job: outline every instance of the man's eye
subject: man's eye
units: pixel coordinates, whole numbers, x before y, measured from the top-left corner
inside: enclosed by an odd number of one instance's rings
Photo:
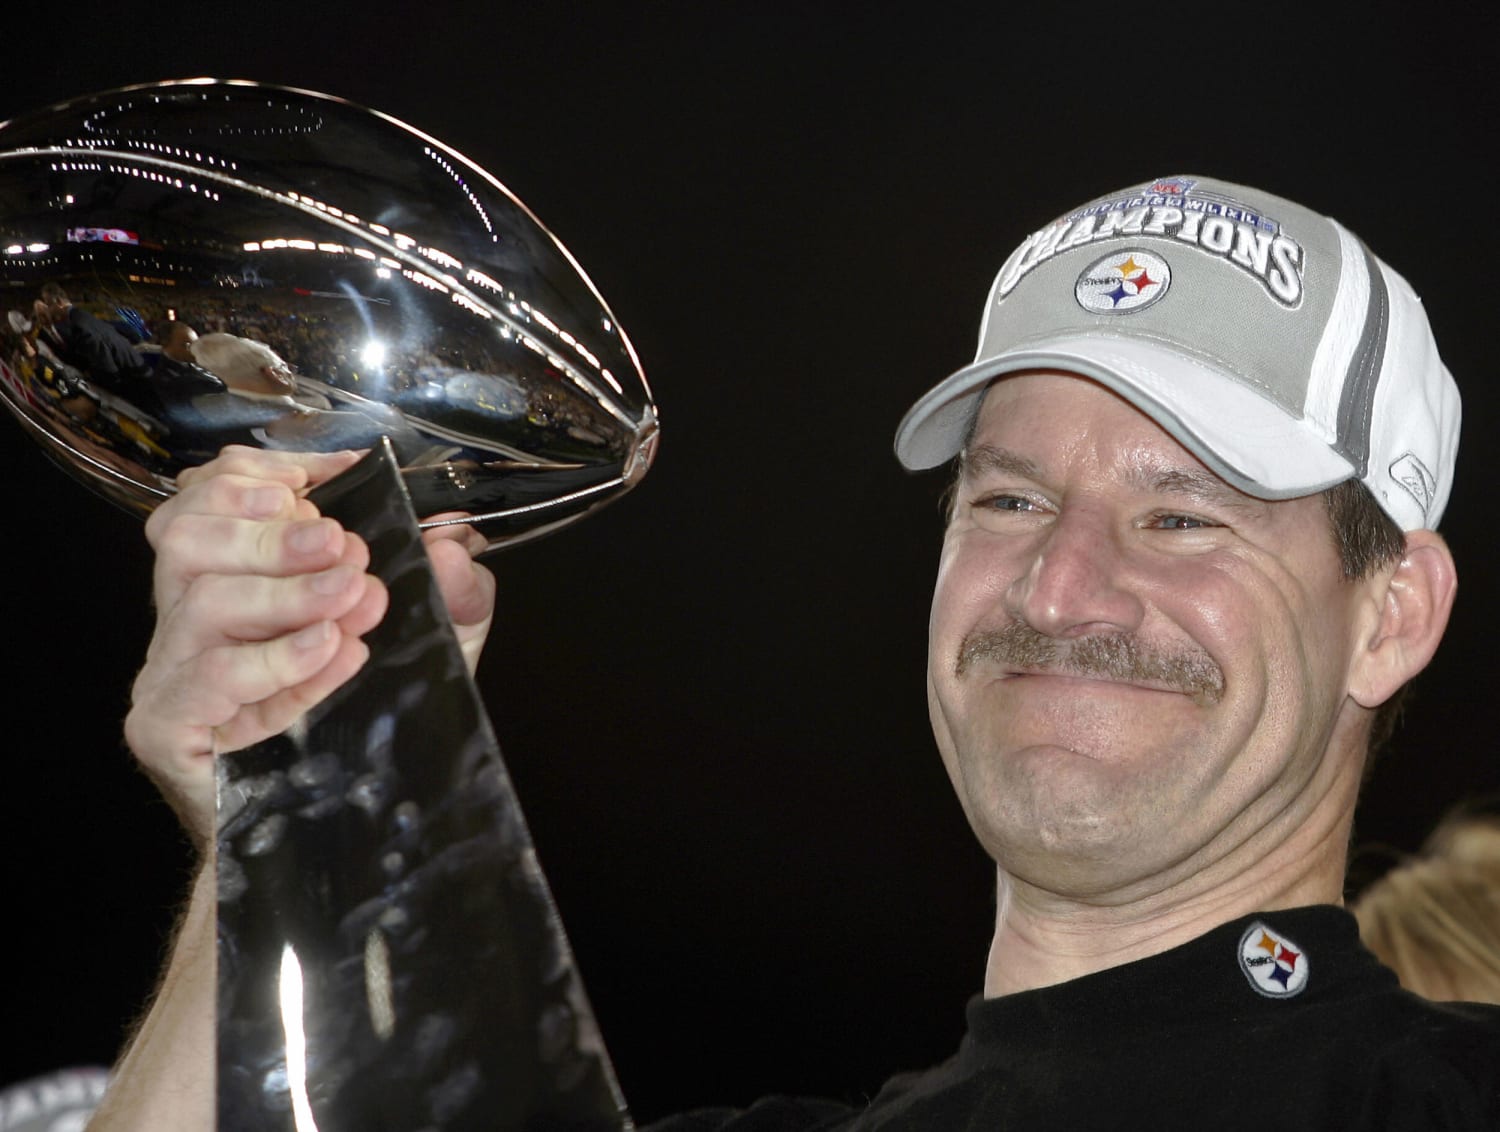
[[[1209,528],[1217,525],[1206,520],[1190,516],[1174,514],[1165,514],[1157,517],[1155,525],[1160,529],[1171,530],[1193,530]]]
[[[980,497],[974,504],[975,509],[1008,512],[1021,512],[1034,510],[1035,506],[1032,501],[1024,497],[1012,494],[999,493]]]

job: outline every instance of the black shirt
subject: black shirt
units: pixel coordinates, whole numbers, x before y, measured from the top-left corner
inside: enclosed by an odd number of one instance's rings
[[[864,1109],[823,1101],[769,1098],[744,1111],[714,1110],[687,1114],[652,1125],[655,1132],[914,1129],[937,1130],[1252,1129],[1256,1132],[1315,1130],[1500,1129],[1500,1007],[1432,1003],[1411,994],[1359,942],[1354,917],[1330,905],[1247,916],[1162,954],[1057,985],[968,1004],[968,1032],[954,1058],[933,1070],[894,1078]]]
[[[85,370],[92,379],[111,391],[128,397],[135,388],[128,383],[147,377],[147,366],[127,340],[113,327],[76,306],[70,306],[63,318],[53,326],[68,355],[69,362]],[[115,388],[125,382],[128,387]]]

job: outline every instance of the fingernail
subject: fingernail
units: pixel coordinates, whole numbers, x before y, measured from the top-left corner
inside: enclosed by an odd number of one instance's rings
[[[312,587],[315,592],[322,595],[334,595],[340,593],[349,586],[356,574],[352,567],[340,566],[312,576]]]
[[[275,515],[280,509],[284,495],[283,489],[268,485],[247,490],[244,497],[244,507],[247,513],[254,517],[269,517]]]
[[[288,543],[294,552],[307,554],[323,549],[329,543],[330,525],[322,519],[295,526],[288,532]]]
[[[291,637],[291,643],[298,649],[309,650],[322,645],[327,641],[332,630],[332,623],[325,621],[321,621],[300,630]]]

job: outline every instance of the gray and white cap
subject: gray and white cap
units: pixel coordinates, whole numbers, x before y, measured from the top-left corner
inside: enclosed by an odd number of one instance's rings
[[[916,402],[899,425],[895,443],[898,459],[912,471],[937,466],[960,452],[985,389],[997,377],[1040,368],[1077,374],[1103,383],[1147,414],[1228,483],[1258,498],[1279,499],[1310,494],[1351,478],[1361,481],[1403,530],[1436,527],[1450,493],[1460,424],[1460,398],[1454,381],[1440,359],[1422,304],[1407,282],[1336,221],[1266,192],[1200,177],[1164,178],[1097,199],[1034,233],[1005,261],[989,294],[975,362],[951,375]]]

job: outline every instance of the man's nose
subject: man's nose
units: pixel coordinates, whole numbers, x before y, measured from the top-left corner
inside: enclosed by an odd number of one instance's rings
[[[1106,516],[1085,510],[1062,513],[1038,541],[1028,561],[1005,593],[1008,612],[1040,632],[1057,639],[1138,630],[1145,612],[1120,536]]]

